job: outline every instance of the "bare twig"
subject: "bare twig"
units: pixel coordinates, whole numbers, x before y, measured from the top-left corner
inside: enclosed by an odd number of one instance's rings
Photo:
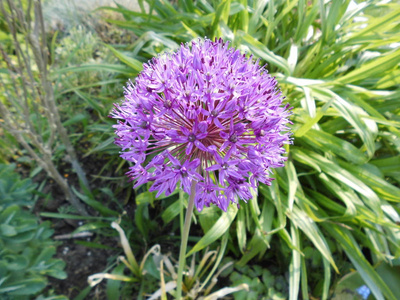
[[[85,188],[90,191],[89,183],[78,159],[76,152],[62,123],[57,106],[52,83],[49,79],[48,66],[48,52],[41,4],[41,0],[28,0],[27,12],[24,12],[22,5],[18,5],[12,0],[0,0],[0,9],[10,33],[14,48],[14,54],[17,59],[16,63],[11,59],[4,48],[0,44],[0,52],[8,68],[8,76],[0,78],[0,86],[8,100],[4,103],[0,101],[0,113],[3,120],[2,125],[4,129],[10,132],[29,154],[55,181],[60,187],[67,199],[81,214],[87,215],[86,209],[76,197],[67,181],[57,169],[52,159],[55,137],[58,136],[65,148],[67,153],[66,158],[71,164]],[[44,141],[42,124],[50,134]],[[21,45],[18,35],[23,34],[26,45]],[[32,112],[37,116],[32,120]],[[34,16],[32,20],[32,11]]]

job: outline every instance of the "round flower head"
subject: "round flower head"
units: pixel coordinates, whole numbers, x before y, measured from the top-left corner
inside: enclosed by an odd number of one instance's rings
[[[230,202],[238,204],[239,199],[247,201],[251,198],[250,188],[256,188],[259,182],[270,184],[271,168],[282,167],[285,160],[283,144],[290,143],[290,134],[287,126],[289,114],[288,105],[282,106],[283,98],[275,80],[259,64],[221,40],[214,41],[198,39],[190,44],[182,45],[176,53],[160,55],[143,65],[143,70],[138,76],[135,83],[129,82],[125,90],[125,100],[112,111],[111,116],[119,120],[118,124],[114,126],[117,137],[115,143],[122,148],[121,157],[134,163],[127,175],[136,180],[135,187],[147,182],[153,182],[150,191],[158,191],[157,197],[163,193],[167,196],[175,190],[178,184],[184,191],[189,193],[192,182],[196,181],[195,205],[199,211],[212,203],[226,211]]]

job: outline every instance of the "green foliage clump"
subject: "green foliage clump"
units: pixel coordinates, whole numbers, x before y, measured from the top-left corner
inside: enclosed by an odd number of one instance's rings
[[[4,209],[11,205],[16,205],[25,206],[29,207],[33,205],[33,194],[38,184],[34,184],[31,179],[27,178],[22,180],[19,175],[15,172],[15,165],[13,164],[10,165],[0,164],[0,206]]]
[[[102,45],[101,39],[93,32],[82,26],[78,26],[71,29],[67,35],[61,39],[55,50],[55,63],[64,67],[78,66],[82,64],[110,63],[115,62],[115,58],[111,56],[108,49]],[[91,70],[83,72],[75,73],[76,72],[68,73],[67,74],[65,83],[70,87],[77,87],[89,83],[97,82],[107,77],[108,76],[104,74],[99,70]]]
[[[261,64],[267,63],[271,74],[276,77],[293,110],[294,145],[288,147],[288,160],[285,167],[276,170],[272,187],[262,185],[249,203],[241,205],[240,210],[230,207],[227,213],[220,213],[212,207],[204,209],[199,218],[204,234],[188,254],[192,254],[210,245],[226,233],[231,236],[229,248],[240,259],[236,264],[242,267],[251,261],[264,261],[269,253],[280,251],[270,245],[286,244],[289,257],[280,257],[278,264],[289,270],[289,299],[316,297],[328,298],[332,293],[332,285],[350,266],[358,271],[362,279],[377,299],[395,299],[394,293],[374,267],[383,262],[391,264],[400,254],[399,242],[400,202],[399,176],[400,160],[399,86],[400,38],[396,33],[399,29],[400,4],[393,2],[369,1],[364,2],[303,0],[278,1],[173,1],[147,1],[148,8],[142,5],[139,13],[120,6],[108,10],[121,13],[125,20],[108,20],[124,29],[129,30],[139,37],[135,43],[110,49],[129,70],[121,70],[121,74],[132,78],[142,70],[141,64],[161,52],[176,50],[180,44],[199,37],[220,38],[231,41],[232,45],[263,60]],[[316,282],[310,280],[310,263],[317,255],[320,260],[321,279]],[[316,250],[315,257],[309,258],[303,253],[310,246]],[[164,211],[177,212],[178,206],[174,203]]]
[[[51,238],[53,232],[50,221],[40,223],[38,218],[22,206],[32,205],[32,192],[36,186],[29,180],[21,180],[17,174],[12,172],[13,166],[0,165],[0,299],[27,299],[27,296],[32,296],[37,294],[43,290],[48,284],[48,276],[60,279],[66,279],[66,273],[63,271],[65,264],[62,260],[53,258],[56,252],[56,244]]]
[[[229,277],[235,286],[244,283],[248,284],[249,288],[249,291],[240,291],[233,294],[235,300],[256,300],[263,299],[282,300],[288,298],[288,282],[282,275],[274,276],[269,270],[257,265],[253,266],[246,266],[232,272]]]

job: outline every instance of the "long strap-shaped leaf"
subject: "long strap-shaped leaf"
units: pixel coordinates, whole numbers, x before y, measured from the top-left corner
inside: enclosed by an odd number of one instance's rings
[[[371,290],[377,300],[390,299],[396,300],[397,299],[382,279],[376,272],[372,266],[370,265],[361,252],[357,243],[352,235],[349,230],[334,224],[322,223],[322,226],[336,239],[338,243],[343,249],[365,282]]]
[[[206,247],[219,238],[229,229],[231,224],[235,218],[238,210],[234,205],[230,205],[227,212],[222,214],[221,216],[213,226],[196,244],[185,256],[189,256],[196,252],[197,252]]]
[[[290,213],[288,212],[290,218],[294,225],[302,230],[313,243],[316,248],[318,249],[322,256],[328,260],[337,273],[340,273],[335,263],[330,250],[325,239],[318,228],[315,223],[305,212],[301,210],[295,205]]]

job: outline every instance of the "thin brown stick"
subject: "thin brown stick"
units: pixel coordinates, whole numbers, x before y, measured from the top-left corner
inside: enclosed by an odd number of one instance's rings
[[[66,149],[66,157],[72,165],[83,185],[90,191],[89,184],[67,132],[62,123],[57,106],[52,83],[49,79],[48,64],[48,51],[46,43],[46,36],[42,11],[40,0],[29,0],[26,12],[24,12],[22,5],[18,5],[12,0],[0,0],[0,10],[9,29],[15,52],[17,62],[13,63],[4,48],[0,46],[0,52],[6,63],[9,71],[9,78],[7,83],[0,77],[0,86],[6,93],[8,102],[4,103],[0,102],[0,114],[3,119],[1,126],[12,134],[20,144],[28,153],[57,183],[65,195],[67,200],[77,209],[80,214],[87,215],[86,209],[73,192],[67,181],[57,169],[52,159],[54,141],[57,134]],[[43,141],[41,125],[35,124],[31,117],[32,113],[36,114],[36,119],[46,125],[46,129],[50,131],[50,137],[47,141]],[[20,44],[18,36],[21,32],[25,36],[26,48]],[[39,75],[35,74],[32,67],[36,65]],[[13,91],[7,91],[11,84]],[[34,15],[33,20],[31,16],[33,11]],[[43,113],[46,121],[43,121]]]

